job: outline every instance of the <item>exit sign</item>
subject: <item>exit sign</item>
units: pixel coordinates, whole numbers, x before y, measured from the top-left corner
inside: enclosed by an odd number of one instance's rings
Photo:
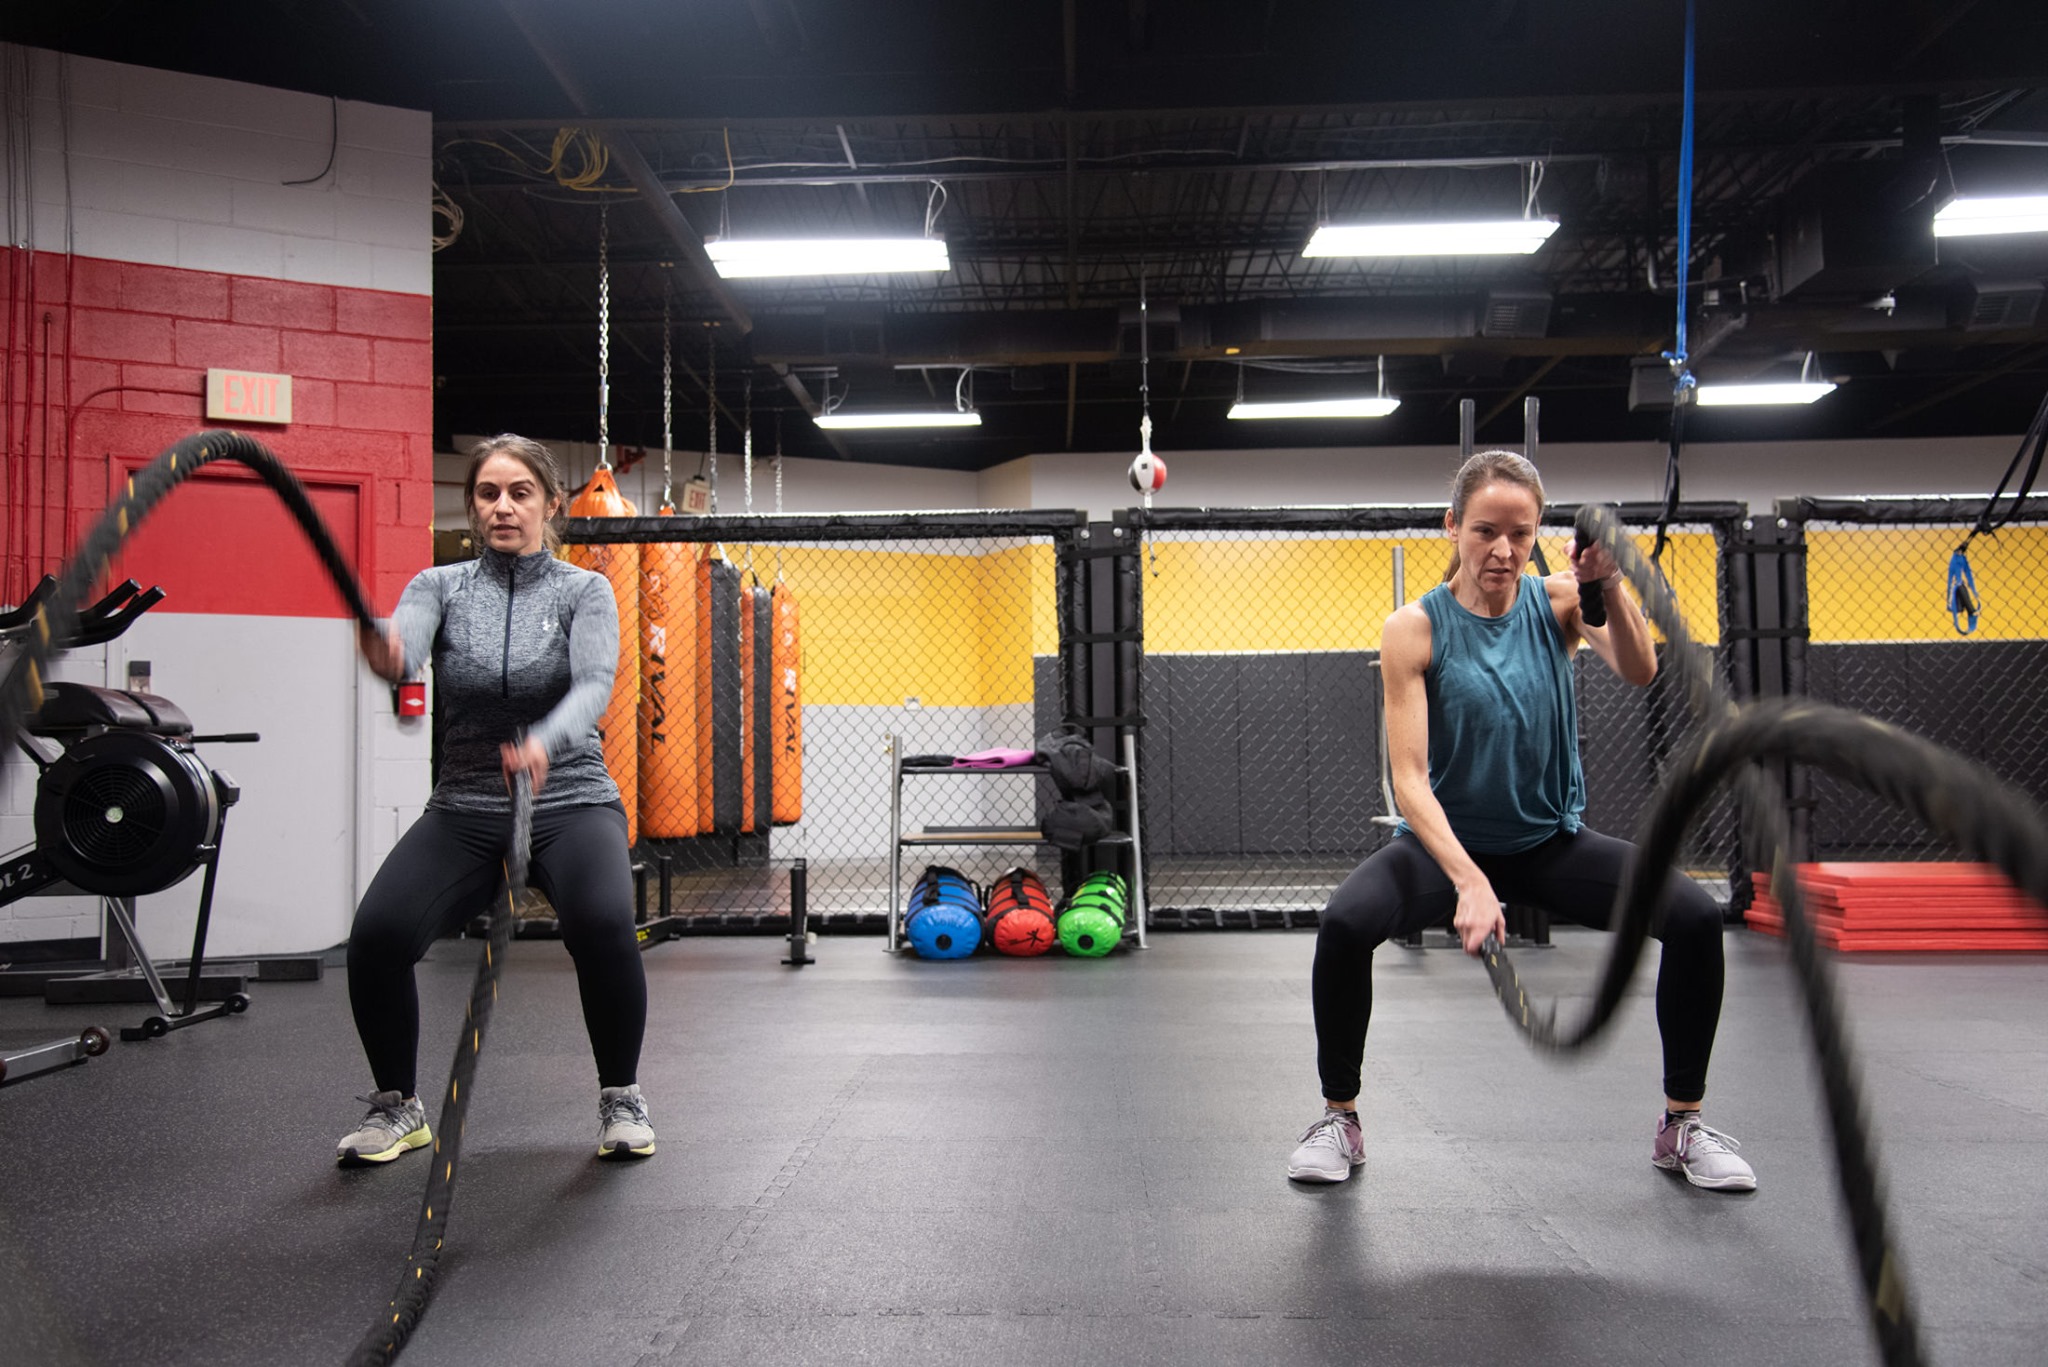
[[[289,424],[292,419],[291,376],[209,368],[206,385],[206,419],[259,423]]]

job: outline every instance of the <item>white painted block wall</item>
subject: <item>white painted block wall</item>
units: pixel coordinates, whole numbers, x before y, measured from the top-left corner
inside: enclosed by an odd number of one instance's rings
[[[36,50],[30,63],[34,215],[29,246],[107,259],[293,281],[421,294],[431,294],[431,118],[430,114]]]

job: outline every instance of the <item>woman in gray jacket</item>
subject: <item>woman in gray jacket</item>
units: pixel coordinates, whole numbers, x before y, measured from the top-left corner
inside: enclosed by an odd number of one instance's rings
[[[604,766],[597,725],[614,689],[619,629],[616,601],[605,577],[557,559],[555,522],[566,502],[559,464],[542,444],[509,433],[482,441],[472,452],[464,496],[479,553],[475,561],[427,569],[407,585],[386,634],[362,633],[362,652],[373,671],[396,682],[433,659],[443,726],[440,777],[425,811],[388,855],[357,910],[347,948],[352,1012],[375,1084],[361,1125],[340,1140],[336,1156],[343,1166],[386,1163],[432,1140],[414,1082],[419,1024],[414,968],[431,943],[484,909],[501,885],[513,775],[525,772],[534,792],[530,878],[552,904],[574,964],[600,1085],[598,1157],[619,1159],[651,1156],[656,1142],[636,1078],[648,999],[634,924],[626,818],[618,789]]]

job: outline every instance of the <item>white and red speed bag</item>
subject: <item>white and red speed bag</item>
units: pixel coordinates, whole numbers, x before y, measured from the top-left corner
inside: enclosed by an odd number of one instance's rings
[[[1163,489],[1167,478],[1167,468],[1163,458],[1148,452],[1137,456],[1129,467],[1128,477],[1133,488],[1142,494],[1156,493]]]

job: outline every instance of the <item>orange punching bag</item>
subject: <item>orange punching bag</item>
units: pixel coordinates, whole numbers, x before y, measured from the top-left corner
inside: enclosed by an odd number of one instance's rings
[[[773,629],[771,699],[772,737],[772,813],[774,824],[790,824],[802,820],[802,726],[797,601],[789,586],[777,581],[771,595]]]
[[[713,575],[714,551],[706,546],[699,556],[696,566],[697,621],[694,659],[697,688],[697,709],[695,715],[697,743],[697,834],[709,834],[715,829],[714,798],[714,696],[712,663]]]
[[[598,724],[606,766],[618,787],[627,813],[629,846],[637,840],[638,776],[638,712],[640,645],[639,551],[636,545],[597,544],[569,546],[566,557],[572,563],[606,576],[619,608],[619,657],[612,696]],[[636,508],[619,493],[610,469],[601,467],[569,507],[571,517],[620,517],[636,515]]]
[[[697,548],[689,543],[648,543],[640,547],[641,677],[638,742],[640,831],[654,838],[687,838],[699,834],[697,751],[697,675],[698,625]],[[672,516],[675,510],[664,503],[660,515]]]

